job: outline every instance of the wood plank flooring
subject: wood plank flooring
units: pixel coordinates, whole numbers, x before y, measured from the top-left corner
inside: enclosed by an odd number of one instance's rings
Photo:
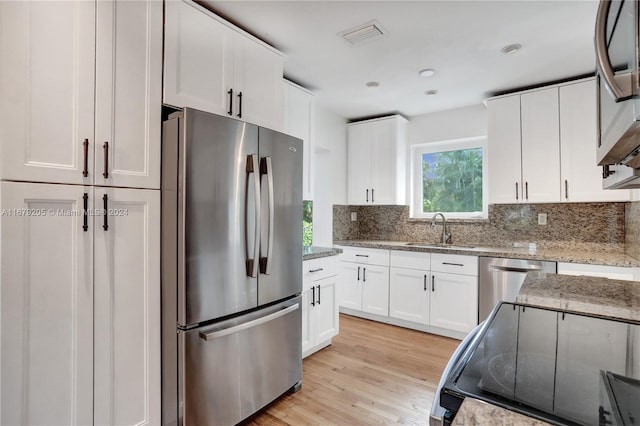
[[[246,422],[245,425],[367,425],[392,424],[427,425],[429,412],[436,387],[446,363],[458,344],[457,340],[370,321],[340,314],[340,334],[334,338],[332,345],[303,360],[303,387],[298,393],[286,395]]]

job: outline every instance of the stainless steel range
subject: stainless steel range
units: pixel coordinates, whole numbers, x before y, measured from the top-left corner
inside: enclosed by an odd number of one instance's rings
[[[234,424],[251,415],[288,390],[300,385],[301,373],[302,213],[302,141],[277,132],[232,119],[192,109],[186,108],[181,112],[171,115],[163,126],[162,215],[162,307],[163,311],[162,394],[162,421],[164,425],[221,425]]]
[[[447,412],[442,418],[445,424],[452,419],[466,396],[478,399],[555,424],[577,424],[588,425],[611,424],[635,424],[623,419],[640,420],[640,402],[636,399],[640,394],[640,324],[504,302],[497,306],[442,382],[438,402]]]

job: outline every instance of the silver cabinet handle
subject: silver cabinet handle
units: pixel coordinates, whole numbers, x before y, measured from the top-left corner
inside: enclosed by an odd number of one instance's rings
[[[267,246],[266,255],[260,258],[260,271],[262,274],[269,275],[271,270],[271,266],[273,254],[274,224],[274,191],[273,176],[272,161],[271,157],[268,156],[261,159],[261,175],[265,175],[267,179],[268,197],[268,209],[269,219],[268,223]]]
[[[254,188],[255,217],[253,253],[247,252],[246,271],[248,277],[257,277],[258,268],[260,231],[261,210],[260,193],[260,177],[258,167],[258,158],[257,154],[247,155],[247,164],[246,168],[247,176],[253,173],[253,178],[252,180]],[[247,251],[249,246],[248,241],[249,232],[248,227],[248,213],[245,217],[245,230],[247,242]],[[249,185],[247,185],[247,193],[248,191]]]
[[[208,333],[201,332],[199,337],[207,341],[237,333],[244,330],[269,322],[286,315],[300,308],[299,302],[295,304],[283,309],[260,318],[244,323],[224,329]]]
[[[519,267],[510,267],[494,265],[490,265],[489,268],[493,270],[509,272],[517,272],[526,273],[532,271],[538,271],[543,270],[541,266]]]
[[[633,93],[632,73],[616,76],[613,69],[608,53],[606,35],[607,19],[611,5],[611,0],[601,0],[597,12],[595,34],[595,43],[597,64],[608,90],[615,99],[616,102],[632,97]],[[623,88],[618,84],[622,82]]]

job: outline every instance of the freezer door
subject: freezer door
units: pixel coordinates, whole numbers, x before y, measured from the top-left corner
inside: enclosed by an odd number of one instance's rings
[[[261,212],[262,216],[260,254],[260,269],[258,295],[258,304],[262,305],[301,293],[302,289],[302,169],[303,144],[302,140],[267,129],[259,128],[259,147],[261,167]]]
[[[265,406],[301,381],[302,368],[301,347],[301,298],[297,297],[285,302],[221,323],[180,333],[179,339],[183,340],[184,356],[181,370],[183,397],[179,400],[183,409],[183,425],[227,425],[236,424]]]
[[[258,298],[257,288],[259,237],[259,181],[258,128],[253,125],[213,114],[187,108],[184,112],[183,137],[179,175],[183,176],[183,185],[179,189],[178,228],[179,235],[178,244],[184,242],[184,250],[178,252],[178,269],[184,264],[184,271],[178,271],[178,322],[182,325],[199,323],[256,307]],[[179,261],[182,254],[184,262]]]

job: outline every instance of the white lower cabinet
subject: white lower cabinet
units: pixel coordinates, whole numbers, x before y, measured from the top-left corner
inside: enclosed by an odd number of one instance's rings
[[[469,256],[395,250],[363,249],[344,247],[339,268],[339,281],[338,286],[340,307],[345,313],[406,327],[460,338],[477,326],[478,304],[478,257]]]
[[[338,309],[336,289],[337,281],[337,259],[333,256],[303,262],[303,270],[302,317],[302,356],[306,357],[331,343],[331,338],[338,334],[339,328]]]
[[[390,317],[428,327],[429,331],[438,332],[435,328],[464,333],[471,331],[477,323],[477,297],[478,282],[477,278],[478,264],[477,257],[469,256],[392,251],[390,258]]]
[[[477,310],[478,302],[477,298],[478,280],[476,276],[461,275],[437,272],[432,272],[432,289],[430,299],[430,318],[429,322],[431,326],[438,327],[463,332],[470,332],[477,324]]]
[[[340,306],[346,308],[364,312],[381,316],[388,316],[389,312],[389,266],[374,265],[363,263],[354,263],[341,261],[339,269],[339,294]]]
[[[429,321],[430,279],[430,271],[415,270],[409,269],[390,267],[390,299],[389,316],[394,318],[426,325]]]
[[[1,391],[0,424],[160,424],[160,358],[159,267],[159,191],[115,189],[62,185],[2,182],[0,191],[1,227],[1,300],[2,320],[0,377]],[[105,194],[110,214],[105,221],[101,211]]]

